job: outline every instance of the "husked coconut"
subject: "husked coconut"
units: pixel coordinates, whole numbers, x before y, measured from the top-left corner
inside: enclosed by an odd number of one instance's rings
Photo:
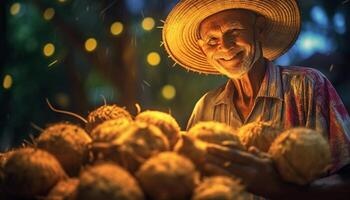
[[[117,165],[107,163],[103,163],[89,168],[82,172],[80,176],[80,182],[77,189],[76,200],[144,200],[144,195],[137,182],[129,173],[122,168]]]
[[[226,143],[233,143],[240,149],[244,149],[244,148],[241,143],[233,128],[223,123],[212,121],[207,121],[203,122],[200,122],[195,125],[191,128],[190,129],[187,134],[206,142],[215,144],[222,145]]]
[[[243,200],[247,199],[248,200],[249,195],[245,192],[245,188],[240,182],[238,179],[234,179],[230,177],[224,176],[215,176],[211,177],[205,178],[203,182],[198,185],[195,189],[194,194],[192,198],[192,200]]]
[[[2,194],[4,193],[3,188],[3,183],[5,174],[4,173],[4,167],[7,161],[10,156],[14,151],[11,151],[13,150],[7,152],[1,153],[0,154],[0,198],[6,198],[1,195]]]
[[[143,162],[147,159],[161,152],[170,150],[169,143],[166,137],[160,130],[160,129],[153,125],[141,122],[135,122],[130,124],[126,131],[121,134],[117,139],[112,142],[112,145],[118,146],[119,155],[121,156],[121,165],[132,173],[136,171]]]
[[[89,135],[83,129],[78,126],[72,124],[64,123],[59,123],[50,126],[43,131],[37,139],[37,145],[38,147],[47,151],[54,155],[68,174],[72,176],[78,175],[80,169],[83,163],[87,160],[88,150],[87,145],[92,141]]]
[[[286,181],[302,185],[307,184],[321,176],[328,170],[331,163],[331,156],[329,144],[321,134],[315,130],[304,128],[295,128],[282,132],[272,144],[268,152],[271,155],[282,178]]]
[[[194,188],[198,182],[199,178],[199,174],[196,170],[192,162],[188,159],[176,153],[172,152],[163,152],[151,158],[144,163],[137,172],[136,176],[145,192],[151,199],[156,200],[185,200],[190,198],[192,194]]]
[[[132,121],[132,117],[130,113],[126,110],[116,105],[104,105],[89,113],[89,114],[87,118],[86,130],[90,133],[96,126],[107,120],[124,118],[130,121]]]
[[[72,179],[63,180],[57,183],[52,189],[45,199],[46,200],[74,200],[77,187],[79,183],[79,179],[74,179],[76,178]]]
[[[55,184],[62,179],[66,178],[66,174],[59,163],[54,156],[47,152],[39,149],[27,148],[22,148],[24,149],[19,149],[12,153],[8,159],[4,167],[4,191],[8,194],[14,197],[31,199],[37,196],[46,195]]]
[[[110,142],[116,139],[121,132],[127,127],[128,127],[131,122],[129,119],[124,118],[120,118],[118,119],[114,119],[105,121],[94,128],[90,134],[93,141],[94,142]]]
[[[238,135],[242,143],[247,149],[251,146],[253,146],[263,152],[267,152],[268,151],[271,144],[277,136],[278,134],[282,132],[279,128],[273,126],[272,122],[267,122],[258,121],[250,123],[249,123],[241,127],[238,131]]]
[[[203,170],[202,168],[204,165],[206,161],[206,157],[207,151],[206,149],[208,145],[209,144],[200,140],[187,135],[182,135],[182,137],[177,143],[174,148],[174,151],[188,158],[195,164],[198,169]]]
[[[172,149],[180,137],[180,128],[176,120],[169,114],[163,112],[157,111],[145,111],[140,113],[136,116],[136,120],[139,121],[149,123],[154,125],[158,127],[165,134],[169,141],[171,149]]]

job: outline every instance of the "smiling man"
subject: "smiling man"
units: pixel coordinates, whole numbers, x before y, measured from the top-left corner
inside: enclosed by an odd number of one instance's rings
[[[332,155],[332,165],[328,177],[318,180],[307,186],[298,186],[283,182],[274,168],[271,160],[253,148],[249,153],[233,149],[210,149],[211,154],[215,155],[217,159],[210,163],[213,170],[219,173],[228,173],[240,177],[247,186],[248,191],[257,195],[269,198],[288,199],[347,199],[349,195],[350,131],[350,118],[341,100],[329,81],[319,72],[311,68],[297,67],[281,67],[275,65],[271,62],[287,51],[294,43],[300,31],[300,11],[296,0],[182,0],[176,5],[167,18],[163,31],[163,38],[166,49],[171,57],[182,66],[193,71],[209,74],[222,74],[228,77],[228,82],[224,86],[206,93],[197,103],[188,124],[188,129],[200,121],[217,121],[226,123],[237,129],[247,123],[260,120],[270,122],[279,127],[285,129],[302,126],[314,129],[320,132],[328,139]],[[240,167],[234,166],[226,167],[222,164],[228,161],[240,164]]]

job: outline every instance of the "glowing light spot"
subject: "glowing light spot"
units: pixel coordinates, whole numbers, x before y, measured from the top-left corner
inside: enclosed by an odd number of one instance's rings
[[[340,34],[344,34],[346,31],[346,22],[344,14],[343,14],[339,12],[334,15],[333,22],[335,26],[335,31]]]
[[[311,16],[314,21],[320,25],[324,26],[328,26],[328,19],[327,15],[325,11],[322,7],[318,6],[314,6],[311,11]]]
[[[176,90],[174,86],[170,85],[165,85],[162,89],[162,95],[165,99],[169,100],[173,99],[176,95]]]
[[[161,60],[161,59],[160,55],[156,52],[152,52],[148,54],[147,59],[148,64],[152,65],[150,66],[155,66],[159,65],[159,64]]]
[[[48,57],[52,56],[55,52],[55,47],[52,43],[48,43],[44,46],[43,51],[44,55]]]
[[[143,9],[145,4],[145,0],[129,0],[125,1],[126,6],[129,11],[133,14],[139,14],[142,10]]]
[[[317,32],[310,31],[306,31],[301,33],[296,45],[299,51],[299,56],[305,59],[317,52],[325,54],[334,51],[335,48],[336,50],[336,45],[333,40],[324,35]]]
[[[95,50],[98,44],[97,43],[96,39],[92,38],[88,38],[90,39],[87,39],[85,43],[85,47],[86,51],[91,52]]]
[[[115,22],[111,25],[110,30],[113,35],[120,35],[123,31],[124,28],[122,23],[120,22]]]
[[[58,2],[62,3],[66,2],[66,0],[58,0]]]
[[[52,8],[48,8],[44,11],[43,15],[44,19],[48,21],[52,19],[53,18],[55,14],[55,10]]]
[[[13,81],[12,76],[10,75],[6,75],[3,80],[3,87],[6,89],[10,89],[12,87]]]
[[[21,4],[19,3],[15,3],[11,5],[10,10],[11,15],[15,16],[16,15],[20,12],[21,8]]]
[[[152,30],[155,26],[155,20],[153,18],[149,17],[145,18],[142,22],[142,28],[147,31],[148,31]]]
[[[61,106],[59,107],[67,108],[70,104],[70,99],[68,95],[63,93],[59,93],[57,94],[56,94],[55,98],[56,102]]]

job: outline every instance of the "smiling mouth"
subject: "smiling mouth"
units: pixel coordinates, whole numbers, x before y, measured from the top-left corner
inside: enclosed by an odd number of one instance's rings
[[[241,57],[242,54],[243,56],[243,51],[241,51],[239,52],[233,56],[228,58],[221,58],[218,60],[225,61],[231,61],[240,57]]]

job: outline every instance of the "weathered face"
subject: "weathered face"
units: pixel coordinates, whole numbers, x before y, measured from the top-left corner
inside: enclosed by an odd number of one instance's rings
[[[200,30],[201,39],[197,42],[206,56],[209,63],[221,73],[232,79],[238,79],[248,72],[256,61],[262,56],[262,51],[259,43],[259,39],[261,36],[261,17],[258,17],[252,12],[244,10],[226,10],[208,17],[201,23]]]

